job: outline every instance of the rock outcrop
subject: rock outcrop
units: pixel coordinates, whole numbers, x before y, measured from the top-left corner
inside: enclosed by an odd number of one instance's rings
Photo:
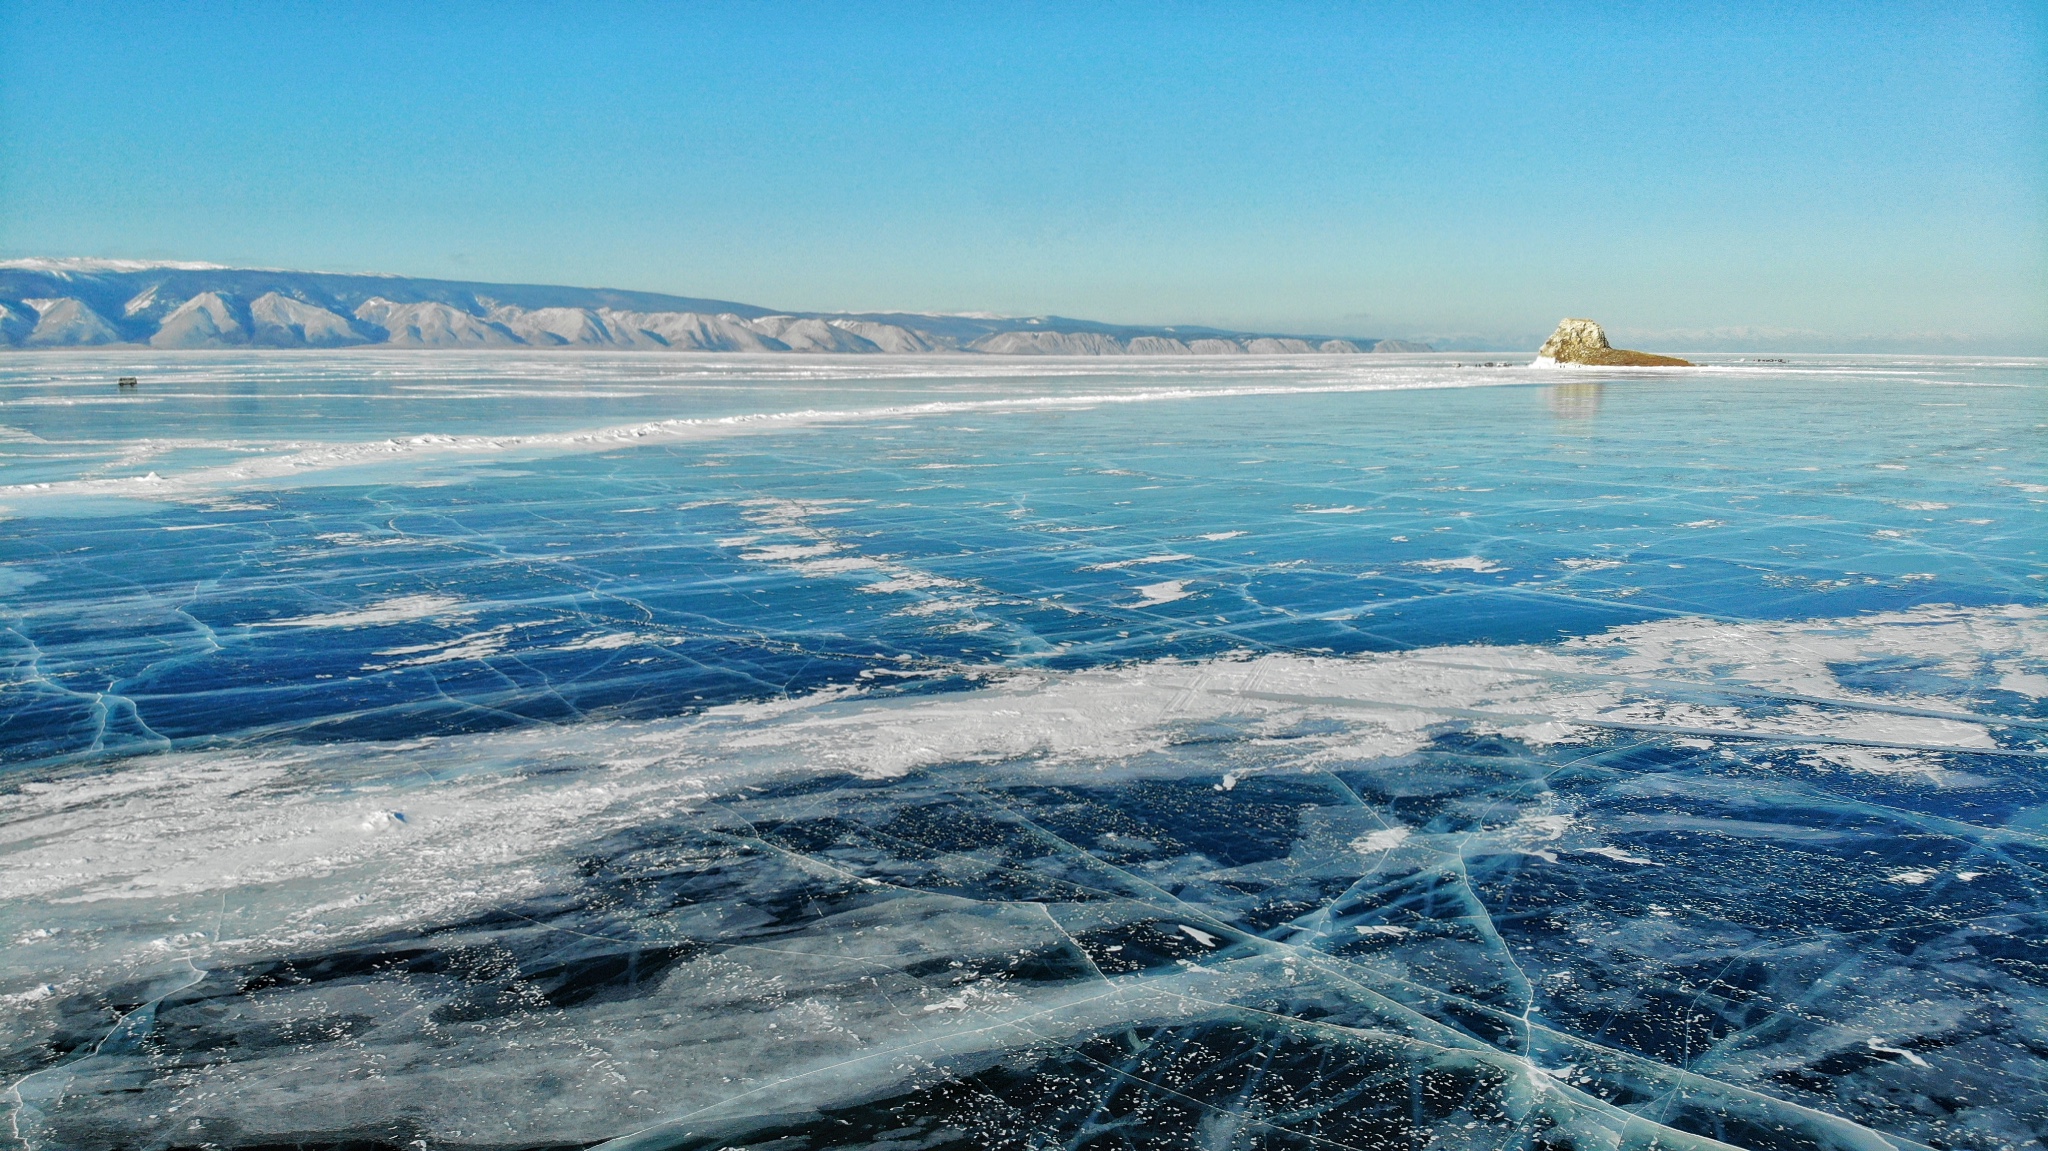
[[[1537,363],[1574,364],[1598,366],[1691,366],[1690,362],[1679,358],[1612,347],[1601,325],[1589,319],[1565,318],[1539,350]]]

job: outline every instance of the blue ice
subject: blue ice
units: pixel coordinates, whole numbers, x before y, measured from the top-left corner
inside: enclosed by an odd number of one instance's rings
[[[1292,357],[1235,361],[354,352],[21,354],[0,360],[0,926],[9,1134],[25,1147],[1389,1146],[2025,1147],[2046,1137],[2043,881],[2048,874],[2048,474],[2042,361],[1839,357],[1642,372],[1460,366],[1454,358]]]

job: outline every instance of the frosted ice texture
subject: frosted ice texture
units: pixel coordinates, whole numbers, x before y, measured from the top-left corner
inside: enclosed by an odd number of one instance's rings
[[[82,357],[11,360],[0,377],[0,584],[9,672],[0,701],[0,1004],[11,1135],[26,1147],[1277,1147],[2026,1147],[2044,1135],[2042,867],[2048,864],[2048,633],[2040,364],[1850,362],[1535,386],[1523,370],[1291,367],[1116,376],[1102,368],[704,363],[431,355]]]

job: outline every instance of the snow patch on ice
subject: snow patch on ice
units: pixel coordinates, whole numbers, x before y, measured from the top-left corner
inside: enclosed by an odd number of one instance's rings
[[[468,614],[463,601],[454,597],[428,594],[422,594],[382,600],[362,608],[257,622],[250,626],[280,628],[349,628],[385,625],[447,616]]]
[[[1462,557],[1409,561],[1405,566],[1412,567],[1431,572],[1464,571],[1479,573],[1490,573],[1505,570],[1498,564],[1479,556]]]
[[[1192,593],[1186,590],[1186,581],[1172,580],[1145,585],[1141,585],[1134,589],[1139,593],[1140,599],[1137,606],[1150,606],[1177,601],[1188,597]]]
[[[1195,557],[1181,553],[1167,553],[1085,566],[1078,570],[1085,571],[1100,571],[1115,570],[1152,564],[1195,559]]]
[[[1582,853],[1601,856],[1620,862],[1638,865],[1664,866],[1650,859],[1631,854],[1621,849],[1610,846],[1597,846],[1577,849]]]
[[[1411,829],[1404,826],[1395,826],[1371,832],[1353,839],[1350,844],[1352,850],[1361,854],[1375,855],[1398,848],[1408,840],[1412,834]]]

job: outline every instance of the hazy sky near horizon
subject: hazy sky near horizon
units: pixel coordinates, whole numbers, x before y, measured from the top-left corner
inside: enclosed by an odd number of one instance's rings
[[[986,310],[1378,336],[1518,338],[1579,314],[1680,347],[1726,342],[2048,351],[2048,4],[893,4],[80,4],[0,0],[0,254],[117,256],[661,290],[805,310]]]

